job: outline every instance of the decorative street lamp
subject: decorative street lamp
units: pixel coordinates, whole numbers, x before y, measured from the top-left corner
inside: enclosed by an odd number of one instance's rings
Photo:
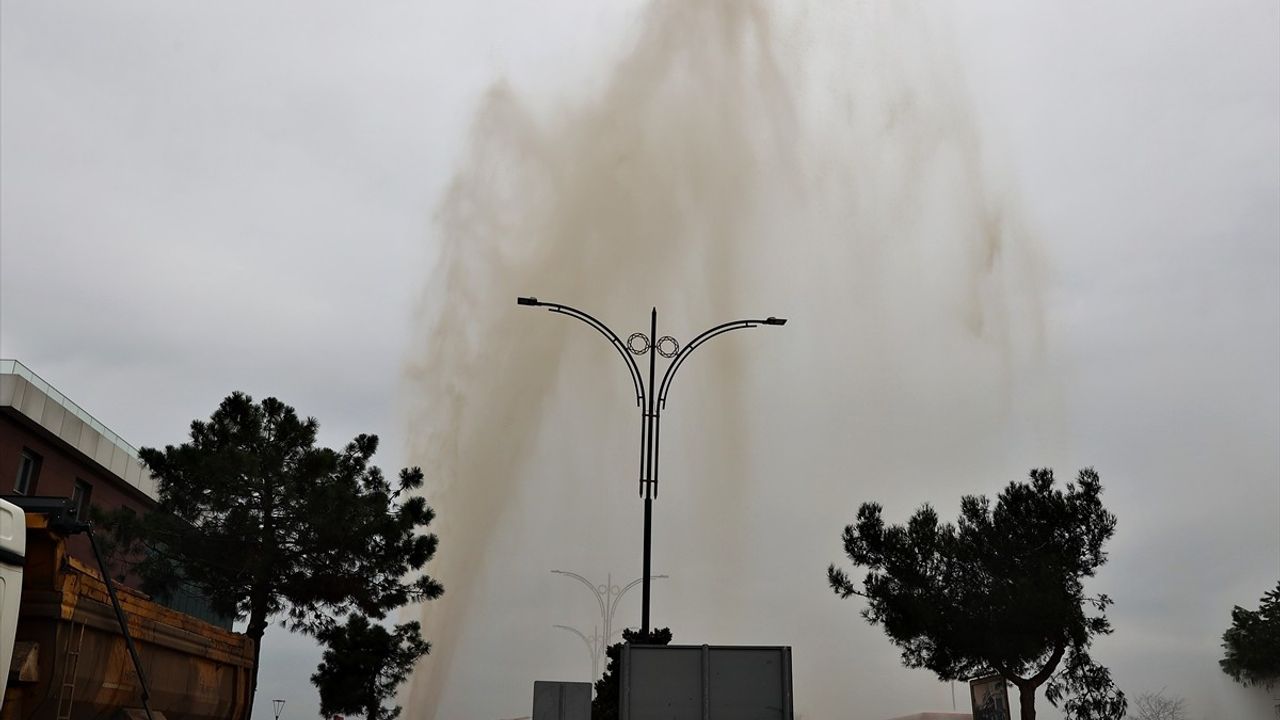
[[[574,627],[559,624],[555,624],[553,627],[571,632],[583,641],[590,655],[592,665],[591,680],[593,684],[599,677],[599,662],[601,655],[601,646],[607,646],[607,641],[600,635],[598,627],[594,627],[590,636],[586,635]]]
[[[612,330],[587,313],[563,304],[541,301],[534,297],[518,297],[518,305],[540,307],[581,320],[605,336],[626,362],[633,381],[637,404],[642,414],[642,429],[639,482],[639,493],[644,499],[644,528],[642,608],[642,632],[647,635],[650,628],[650,587],[652,502],[657,493],[660,420],[674,374],[693,351],[712,338],[730,331],[763,325],[780,326],[786,323],[786,319],[773,317],[729,322],[708,329],[683,346],[671,335],[657,337],[657,310],[653,307],[651,315],[651,331],[649,335],[638,332],[630,335],[625,343]],[[647,353],[650,358],[647,385],[633,356]],[[655,394],[657,354],[670,360]]]
[[[607,583],[600,585],[596,585],[577,573],[559,570],[554,570],[550,572],[576,579],[588,588],[597,600],[601,614],[602,634],[599,627],[594,627],[589,637],[575,628],[563,625],[552,626],[571,632],[576,635],[586,644],[592,660],[592,680],[599,679],[599,661],[604,655],[615,634],[622,632],[613,630],[613,620],[615,611],[620,600],[625,593],[636,585],[641,583],[643,578],[638,578],[621,587],[613,584],[611,573],[607,577]],[[654,575],[658,579],[667,579],[668,575]]]

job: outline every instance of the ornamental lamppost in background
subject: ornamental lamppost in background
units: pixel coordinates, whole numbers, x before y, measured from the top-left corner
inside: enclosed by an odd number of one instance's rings
[[[604,657],[608,647],[613,641],[613,636],[621,633],[621,629],[615,631],[612,626],[615,611],[623,595],[636,585],[641,583],[644,578],[638,578],[621,587],[612,583],[612,575],[608,574],[606,584],[596,585],[577,573],[559,570],[553,570],[550,572],[576,579],[588,588],[597,600],[601,614],[601,625],[594,628],[590,637],[573,627],[558,624],[553,626],[570,632],[578,636],[586,645],[592,659],[592,682],[599,678],[599,661]],[[668,575],[657,575],[653,578],[666,579]]]
[[[786,319],[773,317],[733,321],[715,326],[703,332],[683,346],[672,336],[657,336],[657,310],[651,310],[651,334],[637,332],[630,335],[625,343],[609,328],[589,314],[566,305],[541,301],[534,297],[519,297],[518,305],[540,307],[581,320],[605,336],[625,361],[633,381],[637,405],[641,409],[642,429],[640,456],[639,493],[644,498],[644,533],[642,591],[642,631],[647,635],[650,629],[650,595],[652,503],[657,494],[660,418],[674,374],[693,351],[712,338],[733,330],[756,327],[761,325],[780,326],[786,324]],[[658,354],[670,360],[655,394],[656,364]],[[633,356],[647,354],[649,358],[648,383],[644,378]]]

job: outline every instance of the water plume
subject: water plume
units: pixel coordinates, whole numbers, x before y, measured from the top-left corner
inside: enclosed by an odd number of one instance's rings
[[[434,652],[420,665],[405,699],[408,719],[495,717],[526,711],[533,679],[587,679],[582,648],[550,627],[555,622],[590,626],[594,601],[546,571],[560,567],[599,577],[640,573],[640,507],[635,480],[639,419],[625,370],[612,349],[580,323],[515,306],[515,295],[531,294],[585,308],[623,334],[647,328],[648,308],[659,307],[660,332],[685,340],[711,324],[746,316],[787,315],[787,328],[733,333],[699,351],[681,371],[664,418],[662,492],[655,506],[654,570],[673,577],[654,586],[654,622],[674,629],[677,641],[795,645],[798,710],[831,718],[853,707],[892,714],[898,701],[946,693],[927,678],[902,673],[888,644],[825,588],[823,567],[839,556],[838,532],[861,500],[902,498],[904,516],[920,500],[994,488],[1033,463],[1008,449],[1025,445],[1024,419],[1042,417],[1050,400],[1035,371],[1044,340],[1037,252],[1014,203],[988,164],[947,33],[915,3],[808,5],[785,14],[763,1],[657,0],[646,7],[631,48],[613,64],[602,86],[569,103],[535,112],[514,88],[498,81],[477,109],[467,154],[439,208],[439,261],[424,292],[406,383],[412,397],[411,454],[429,476],[443,544],[432,571],[448,589],[422,616]],[[620,623],[639,624],[630,596]]]

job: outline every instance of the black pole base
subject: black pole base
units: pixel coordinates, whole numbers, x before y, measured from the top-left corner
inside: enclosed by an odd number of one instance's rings
[[[652,498],[646,496],[644,515],[644,543],[642,597],[642,633],[647,637],[650,631],[650,596],[651,574],[651,547],[652,525]]]

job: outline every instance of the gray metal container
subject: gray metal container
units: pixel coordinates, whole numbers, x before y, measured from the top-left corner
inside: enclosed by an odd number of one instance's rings
[[[621,720],[793,720],[791,648],[759,646],[664,646],[627,644],[622,653],[620,713]]]
[[[534,686],[534,699],[532,720],[590,720],[592,689],[591,683],[569,682],[535,681]]]

